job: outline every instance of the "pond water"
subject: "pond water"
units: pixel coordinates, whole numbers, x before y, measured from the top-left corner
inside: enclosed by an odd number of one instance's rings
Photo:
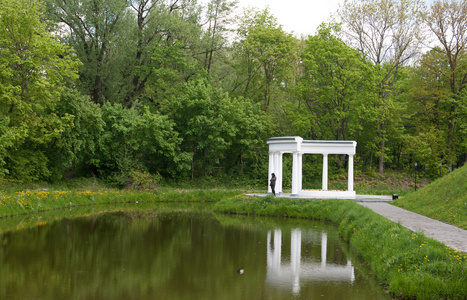
[[[0,299],[100,299],[260,299],[390,299],[372,278],[366,268],[350,256],[345,244],[339,238],[335,228],[323,223],[305,220],[241,217],[215,214],[208,211],[180,209],[159,211],[152,209],[140,210],[126,209],[94,214],[83,217],[44,222],[33,228],[11,231],[0,234]],[[242,269],[244,274],[239,274],[238,269]]]

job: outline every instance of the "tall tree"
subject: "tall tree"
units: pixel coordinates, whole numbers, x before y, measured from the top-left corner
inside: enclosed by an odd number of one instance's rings
[[[434,49],[426,52],[418,61],[418,64],[408,70],[408,94],[407,109],[410,116],[406,125],[408,133],[415,134],[428,128],[434,128],[446,133],[448,132],[450,108],[450,102],[449,66],[444,56],[440,51],[442,49]]]
[[[127,87],[123,84],[121,93],[125,102],[130,105],[144,93],[148,83],[153,76],[157,66],[153,66],[154,58],[159,59],[158,52],[168,52],[158,48],[172,47],[176,46],[180,48],[187,47],[186,39],[193,40],[199,38],[198,25],[196,22],[199,14],[198,8],[193,0],[158,0],[154,1],[142,0],[132,0],[130,3],[131,10],[136,14],[136,23],[133,36],[136,47],[131,49],[126,58],[127,60],[125,77],[132,82]]]
[[[50,173],[47,164],[47,160],[43,152],[35,151],[36,146],[49,143],[55,138],[59,137],[66,128],[70,126],[72,117],[68,115],[60,117],[53,112],[55,105],[59,101],[66,84],[77,80],[77,70],[79,63],[69,48],[56,41],[46,28],[43,13],[43,4],[38,1],[22,0],[8,0],[1,3],[0,10],[0,174],[13,173],[18,177],[35,179],[42,178]],[[9,161],[5,168],[5,158]]]
[[[263,102],[264,109],[268,107],[274,94],[274,88],[280,88],[288,78],[293,75],[297,52],[296,50],[297,42],[291,34],[285,32],[266,8],[264,11],[246,10],[243,12],[244,16],[237,29],[238,41],[234,47],[238,60],[236,68],[238,73],[237,85],[235,89],[239,87],[243,87],[243,96]]]
[[[214,89],[207,82],[207,80],[193,80],[186,84],[182,95],[175,97],[168,103],[167,112],[175,123],[175,129],[183,139],[181,146],[181,150],[191,157],[191,177],[213,174],[214,167],[218,166],[220,161],[224,156],[225,150],[231,145],[231,137],[235,135],[236,131],[233,123],[227,121],[230,113],[232,113],[231,105],[233,105],[227,94],[218,89]]]
[[[378,84],[380,101],[378,105],[379,113],[378,131],[379,157],[379,172],[384,173],[384,162],[386,154],[387,126],[390,125],[392,104],[389,96],[397,77],[400,67],[411,61],[419,52],[422,39],[421,31],[423,2],[419,0],[346,0],[339,9],[338,14],[343,24],[343,28],[351,45],[361,51],[373,64],[380,77]]]
[[[361,53],[347,46],[339,37],[340,27],[335,24],[321,24],[317,35],[309,37],[306,42],[306,47],[302,55],[304,73],[301,79],[301,86],[303,101],[309,112],[311,125],[308,133],[310,137],[320,139],[333,139],[337,140],[356,139],[362,123],[373,115],[367,111],[374,99],[374,94],[372,84],[374,75],[370,64],[362,57]]]
[[[215,52],[220,52],[224,47],[227,41],[225,34],[229,31],[228,26],[230,22],[230,15],[237,4],[237,1],[219,0],[212,0],[207,4],[206,20],[204,36],[206,47],[204,62],[204,66],[209,74],[210,73]]]
[[[68,43],[75,48],[78,56],[83,63],[80,73],[81,89],[83,93],[91,96],[92,101],[101,105],[105,102],[113,102],[124,103],[128,107],[132,106],[144,93],[150,77],[153,76],[154,66],[151,65],[154,52],[160,47],[171,47],[176,44],[190,52],[193,45],[198,45],[200,37],[199,8],[195,0],[158,0],[154,1],[138,0],[127,1],[115,0],[98,1],[94,0],[47,0],[49,16],[64,26],[62,38]]]
[[[450,89],[448,137],[448,147],[450,150],[450,156],[455,156],[456,148],[455,133],[458,111],[460,105],[464,106],[462,96],[463,91],[467,85],[467,62],[466,57],[467,35],[467,1],[463,0],[457,1],[440,0],[433,3],[427,13],[425,19],[427,26],[434,35],[441,46],[433,49],[443,55],[449,67],[449,71],[440,74],[448,80]]]
[[[118,66],[115,65],[114,61],[118,52],[115,46],[120,37],[119,32],[121,30],[122,22],[128,15],[127,4],[125,1],[115,0],[106,0],[102,1],[94,0],[49,0],[48,5],[49,14],[56,21],[66,26],[64,38],[68,39],[69,44],[75,49],[78,56],[83,63],[83,67],[80,70],[80,79],[84,93],[90,95],[93,102],[101,104],[112,99],[112,95],[116,89],[108,84],[117,82],[120,78],[116,77]]]

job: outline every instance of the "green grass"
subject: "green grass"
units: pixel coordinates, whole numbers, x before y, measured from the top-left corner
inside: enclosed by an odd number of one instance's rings
[[[428,217],[442,221],[467,230],[467,165],[442,177],[430,184],[391,203],[392,204]]]
[[[354,188],[357,194],[366,195],[388,195],[397,194],[400,196],[404,196],[412,193],[415,189],[415,180],[412,173],[401,172],[397,172],[389,170],[386,170],[384,174],[374,173],[363,175],[362,173],[355,176]],[[417,188],[428,185],[430,181],[426,178],[417,178]]]
[[[70,189],[66,186],[60,186],[41,188],[35,185],[21,186],[13,185],[5,186],[0,192],[0,217],[19,215],[52,210],[62,208],[110,203],[135,203],[158,202],[211,202],[218,201],[226,197],[230,197],[242,193],[238,190],[230,189],[193,189],[159,188],[156,190],[123,190],[107,188],[99,184],[94,185],[84,184],[82,187]]]
[[[467,299],[467,287],[465,280],[467,273],[467,255],[447,247],[441,243],[427,237],[420,233],[414,233],[400,225],[395,223],[352,201],[340,200],[308,200],[277,198],[270,196],[261,198],[241,196],[237,196],[216,203],[214,209],[219,212],[251,215],[274,216],[315,219],[330,222],[338,226],[340,235],[350,243],[351,248],[354,253],[368,262],[374,274],[384,284],[391,295],[401,299]]]

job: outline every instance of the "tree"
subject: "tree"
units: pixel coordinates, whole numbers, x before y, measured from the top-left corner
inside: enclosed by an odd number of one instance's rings
[[[204,64],[208,74],[210,73],[215,53],[223,49],[227,40],[222,34],[228,33],[228,28],[226,27],[230,22],[229,16],[237,5],[237,1],[217,0],[211,0],[207,6],[206,16],[207,20],[205,25],[207,28],[203,34],[206,45]]]
[[[195,178],[195,172],[197,176],[206,175],[211,175],[213,171],[213,167],[218,165],[219,161],[223,158],[223,152],[229,145],[227,137],[234,134],[230,124],[225,121],[228,112],[224,110],[225,106],[230,102],[228,98],[218,90],[213,89],[205,80],[195,80],[186,84],[183,94],[170,100],[167,107],[170,118],[175,122],[175,130],[179,133],[183,140],[181,144],[181,151],[190,155],[191,161],[191,178]]]
[[[64,130],[60,137],[54,139],[52,143],[44,145],[43,149],[52,167],[51,179],[60,179],[66,171],[71,171],[77,174],[85,176],[89,176],[98,172],[93,166],[98,165],[99,158],[96,154],[102,143],[102,137],[104,133],[105,124],[102,118],[102,111],[100,106],[92,102],[89,96],[84,96],[74,89],[66,89],[63,93],[60,101],[55,108],[55,113],[60,117],[68,116],[72,118],[71,125]]]
[[[371,118],[371,113],[366,113],[366,107],[371,107],[374,97],[372,83],[375,78],[370,64],[364,60],[360,52],[350,48],[338,37],[341,28],[335,24],[322,24],[319,28],[317,35],[309,37],[306,43],[306,47],[302,55],[304,73],[301,79],[301,85],[303,104],[307,107],[310,117],[310,126],[308,135],[312,138],[342,140],[355,139],[365,119]]]
[[[69,115],[57,116],[54,112],[54,107],[60,100],[61,95],[67,83],[73,83],[77,78],[77,70],[79,62],[69,48],[56,41],[47,30],[43,17],[43,6],[40,2],[23,0],[9,0],[1,3],[0,10],[0,162],[0,174],[10,173],[18,178],[29,179],[43,179],[49,175],[47,160],[44,153],[36,149],[40,145],[44,145],[59,137],[71,124],[72,119]]]
[[[99,175],[112,177],[120,181],[125,181],[133,170],[149,171],[153,174],[160,173],[164,175],[174,175],[179,169],[183,169],[186,162],[181,159],[178,150],[181,140],[173,128],[174,124],[165,116],[155,113],[151,113],[147,107],[138,108],[137,105],[127,109],[120,104],[105,103],[102,107],[102,119],[105,123],[102,140],[96,151],[95,158],[92,165]]]
[[[226,121],[233,126],[235,134],[226,136],[229,140],[230,147],[227,149],[223,165],[225,166],[225,172],[229,172],[244,175],[244,174],[255,175],[263,171],[261,162],[265,159],[261,154],[266,154],[263,147],[267,147],[264,142],[269,137],[266,128],[265,112],[261,108],[261,103],[253,103],[251,99],[237,98],[233,98],[226,109],[227,113],[226,117]],[[252,178],[260,178],[263,176],[259,175]]]
[[[441,46],[433,49],[435,51],[443,55],[444,59],[447,63],[449,68],[448,72],[439,73],[448,80],[450,93],[449,100],[449,105],[448,146],[451,158],[455,156],[456,149],[455,132],[459,106],[463,106],[462,101],[463,101],[462,94],[467,84],[467,62],[466,58],[467,32],[467,1],[463,0],[459,1],[453,1],[442,0],[434,2],[425,17],[425,22],[438,41]]]
[[[159,66],[153,62],[160,60],[160,53],[165,53],[183,50],[188,51],[188,44],[198,39],[200,35],[199,26],[196,22],[199,13],[193,0],[158,0],[154,1],[142,0],[134,0],[130,2],[130,7],[136,15],[136,26],[132,27],[132,32],[128,38],[135,43],[136,47],[131,47],[126,57],[125,72],[124,78],[132,82],[126,86],[124,83],[121,88],[122,97],[127,104],[131,106],[133,102],[145,95],[146,89],[150,83],[152,78],[157,77]],[[178,66],[172,66],[176,70]]]
[[[199,45],[200,33],[200,26],[197,22],[199,13],[194,0],[158,0],[154,1],[138,0],[129,1],[111,0],[100,1],[92,0],[48,0],[48,15],[62,25],[62,39],[74,48],[83,65],[80,71],[81,90],[83,94],[90,95],[92,101],[101,105],[106,102],[125,103],[125,106],[130,107],[144,96],[149,79],[153,74],[152,57],[154,50],[159,47],[170,47],[177,45],[191,52],[189,45]]]
[[[287,34],[280,28],[255,27],[250,30],[247,42],[251,48],[254,57],[258,60],[262,67],[264,76],[263,83],[263,91],[264,107],[267,108],[270,104],[273,93],[272,90],[274,84],[280,85],[286,80],[287,76],[293,75],[294,67],[294,58],[297,52],[294,50],[295,44],[295,40],[291,34]]]
[[[112,99],[116,90],[115,86],[109,85],[115,83],[120,79],[118,76],[118,67],[114,62],[118,51],[115,46],[118,42],[123,21],[128,15],[127,5],[125,1],[113,0],[106,0],[102,1],[94,0],[66,0],[62,1],[54,0],[50,0],[48,3],[49,16],[57,22],[65,25],[64,33],[63,37],[68,41],[69,45],[75,49],[79,59],[83,62],[83,66],[80,70],[80,79],[83,93],[91,96],[91,100],[95,103],[101,104]]]
[[[237,83],[234,89],[243,87],[243,97],[262,101],[265,109],[269,106],[273,95],[273,91],[274,87],[279,88],[283,86],[289,77],[292,77],[297,54],[296,47],[297,43],[293,36],[283,31],[282,27],[278,25],[276,20],[267,9],[261,12],[252,10],[244,10],[244,16],[238,28],[237,33],[239,40],[234,47],[238,61],[236,68],[238,75]]]
[[[252,104],[249,100],[232,98],[220,89],[214,88],[204,79],[197,79],[187,83],[181,95],[172,97],[164,106],[164,111],[175,124],[174,128],[182,139],[180,150],[191,158],[191,178],[216,175],[224,167],[227,171],[235,169],[235,164],[239,163],[241,168],[245,167],[244,160],[246,159],[257,164],[258,160],[253,152],[257,148],[259,143],[264,144],[264,139],[260,138],[264,128],[263,114],[258,104]],[[239,173],[243,172],[242,168]]]
[[[400,67],[411,61],[418,54],[422,39],[421,31],[423,2],[419,0],[346,0],[339,9],[338,14],[343,24],[343,28],[351,45],[362,52],[373,64],[375,69],[379,74],[378,86],[380,102],[377,106],[379,110],[378,115],[378,127],[379,161],[379,172],[384,173],[384,161],[386,156],[387,126],[389,126],[392,115],[391,109],[394,105],[389,96],[396,80]]]

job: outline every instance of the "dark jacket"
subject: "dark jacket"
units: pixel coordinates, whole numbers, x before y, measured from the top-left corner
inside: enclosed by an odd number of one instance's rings
[[[272,176],[270,180],[270,186],[275,186],[276,182],[276,176]]]

